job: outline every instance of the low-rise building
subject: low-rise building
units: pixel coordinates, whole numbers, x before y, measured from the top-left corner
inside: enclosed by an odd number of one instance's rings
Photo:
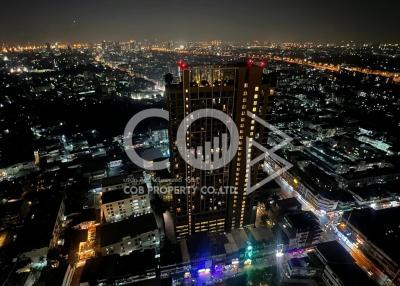
[[[292,278],[309,278],[314,277],[320,275],[322,270],[321,265],[318,260],[312,256],[306,256],[297,258],[297,256],[287,261],[284,266],[285,273],[287,277]]]
[[[285,234],[288,238],[288,249],[305,248],[316,244],[320,242],[321,236],[322,231],[319,224],[318,219],[315,215],[308,211],[306,212],[301,212],[289,214],[285,215],[283,219],[279,224],[280,227]]]
[[[133,217],[122,221],[100,225],[95,232],[99,242],[99,250],[102,255],[109,255],[113,254],[126,255],[134,251],[141,251],[147,249],[159,249],[160,243],[160,232],[153,214],[147,214],[140,217]]]
[[[142,194],[130,194],[124,190],[120,189],[116,189],[118,190],[109,191],[102,193],[101,202],[101,210],[102,218],[107,222],[114,222],[122,220],[128,218],[132,216],[134,217],[143,215],[151,213],[150,199],[147,191]]]
[[[18,249],[21,257],[29,258],[32,264],[42,264],[46,265],[47,261],[47,254],[49,250],[55,248],[62,243],[61,237],[64,219],[65,206],[61,196],[49,192],[38,195],[34,194],[34,198],[31,198],[32,209],[25,223],[17,240]]]
[[[330,286],[356,286],[354,285],[371,286],[376,285],[374,281],[357,265],[349,253],[336,241],[333,241],[320,244],[315,248],[315,254],[322,263],[323,267],[322,279],[325,285]]]
[[[146,251],[131,253],[130,255],[120,256],[116,255],[102,256],[90,259],[86,262],[81,275],[79,284],[80,286],[99,285],[133,285],[140,285],[137,283],[146,282],[148,283],[143,285],[161,285],[156,283],[157,280],[156,275],[156,259],[154,250],[144,250]]]

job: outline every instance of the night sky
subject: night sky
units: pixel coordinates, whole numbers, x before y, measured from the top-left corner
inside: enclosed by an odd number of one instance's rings
[[[275,41],[318,41],[322,42],[346,40],[377,42],[399,42],[400,12],[400,0],[338,0],[334,1],[320,0],[207,0],[48,0],[0,0],[0,43],[52,42],[56,41],[69,42],[98,42],[102,40],[156,39],[165,40],[211,40],[216,39],[238,41],[256,40]]]

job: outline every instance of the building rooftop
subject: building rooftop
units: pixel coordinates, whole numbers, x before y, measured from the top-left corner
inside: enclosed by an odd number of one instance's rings
[[[237,248],[240,250],[241,249],[245,249],[243,248],[247,247],[247,240],[248,238],[246,232],[243,230],[245,229],[236,229],[232,230],[230,234],[231,234],[233,238]]]
[[[364,201],[376,200],[385,199],[390,199],[400,195],[400,190],[398,187],[398,183],[399,182],[395,181],[394,182],[382,184],[377,184],[365,186],[349,188],[350,191],[358,198]]]
[[[288,263],[290,265],[294,268],[309,268],[307,267],[314,268],[314,267],[316,268],[320,266],[320,264],[314,262],[316,261],[307,256],[303,256],[305,257],[295,257],[289,260]]]
[[[294,197],[291,198],[283,199],[276,202],[276,205],[281,209],[285,211],[286,210],[293,210],[298,209],[296,210],[301,210],[301,203]]]
[[[292,228],[302,231],[303,230],[316,230],[320,228],[320,226],[318,222],[318,219],[312,212],[308,211],[303,211],[301,212],[288,214],[285,216],[285,220],[290,224]]]
[[[125,192],[125,190],[121,189],[116,189],[118,190],[114,190],[105,192],[102,193],[102,197],[101,198],[102,204],[106,204],[109,203],[124,200],[129,198],[133,195],[131,195]]]
[[[125,175],[120,175],[116,176],[108,177],[102,179],[102,186],[103,188],[116,185],[122,184],[126,183],[127,176]]]
[[[265,227],[250,227],[249,226],[248,231],[251,235],[251,236],[255,241],[260,243],[263,242],[273,242],[273,235],[271,230]]]
[[[393,176],[400,177],[400,173],[398,169],[399,168],[395,168],[388,167],[384,168],[377,168],[365,170],[366,171],[349,172],[341,176],[345,179],[350,181],[352,180],[356,180],[360,179],[377,177],[382,176]]]
[[[21,253],[50,246],[50,242],[52,238],[53,231],[60,208],[62,200],[61,195],[51,192],[44,192],[42,193],[28,194],[32,205],[32,209],[29,216],[26,220],[21,233],[18,237],[19,246],[18,249]]]
[[[191,260],[196,259],[204,259],[208,257],[216,255],[225,254],[225,250],[224,246],[228,241],[225,235],[221,234],[202,233],[198,233],[191,236],[187,239],[187,244],[189,253]]]
[[[164,159],[164,157],[160,149],[154,148],[155,147],[151,147],[147,148],[142,148],[138,150],[138,152],[139,156],[145,160],[150,161],[158,161],[156,160]]]
[[[101,256],[87,260],[83,270],[80,282],[82,283],[87,282],[91,285],[97,285],[97,283],[106,281],[109,282],[128,277],[137,275],[141,276],[145,276],[147,272],[151,272],[155,270],[156,264],[155,254],[154,250],[145,250],[141,252],[134,252],[129,255],[120,256],[118,255]]]
[[[155,218],[153,214],[148,214],[138,217],[133,217],[128,219],[113,223],[104,224],[98,227],[96,231],[100,242],[100,246],[103,247],[119,242],[125,237],[133,237],[143,233],[153,231],[158,229]]]
[[[100,217],[100,212],[94,208],[89,208],[81,210],[81,212],[72,214],[67,218],[71,220],[71,223],[69,223],[73,226],[76,226],[82,223],[87,222],[95,221],[99,221]]]
[[[82,173],[92,173],[100,171],[105,171],[106,167],[106,161],[104,157],[92,158],[90,156],[90,159],[86,158],[79,160],[78,160],[74,162],[75,164],[79,162],[80,160],[82,163]]]
[[[161,248],[160,253],[160,266],[167,266],[181,263],[183,262],[182,253],[181,249],[179,244],[168,244]]]
[[[332,241],[317,245],[316,249],[319,257],[323,259],[324,264],[327,264],[342,282],[344,286],[351,286],[358,285],[369,286],[376,285],[374,281],[358,266],[348,252],[336,241]]]
[[[65,243],[62,248],[62,253],[65,255],[69,254],[68,255],[68,262],[72,263],[76,262],[78,258],[79,247],[79,243],[87,241],[88,237],[88,230],[86,229],[82,230],[72,229],[68,229],[65,234],[64,237]]]
[[[225,251],[227,254],[231,254],[237,252],[239,250],[231,233],[227,233],[226,236],[228,240],[228,242],[224,245]]]
[[[305,186],[312,191],[313,194],[322,196],[323,198],[335,201],[348,202],[354,202],[353,196],[347,192],[338,188],[335,181],[331,180],[333,178],[327,179],[327,175],[315,166],[305,169],[304,171],[296,166],[291,169],[291,173],[293,173],[301,182]],[[318,185],[317,182],[321,182]]]

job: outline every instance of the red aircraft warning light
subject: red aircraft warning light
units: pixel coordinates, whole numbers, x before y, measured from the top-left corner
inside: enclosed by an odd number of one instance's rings
[[[186,68],[187,66],[187,65],[181,58],[178,62],[178,65],[181,70]]]
[[[253,66],[254,61],[252,60],[254,59],[249,58],[247,61],[247,66],[249,67]]]

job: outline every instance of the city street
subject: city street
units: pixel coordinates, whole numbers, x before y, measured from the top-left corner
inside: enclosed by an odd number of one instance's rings
[[[320,224],[323,231],[322,236],[322,242],[335,240],[339,241],[342,245],[349,253],[360,267],[380,285],[388,285],[387,278],[364,254],[361,249],[356,248],[354,243],[349,242],[344,235],[339,235],[339,231],[337,227],[341,218],[342,212],[333,212],[326,214],[322,214],[313,207],[296,192],[281,176],[274,180],[278,183],[281,188],[279,195],[282,198],[296,197],[302,205],[302,209],[312,211],[319,219]],[[266,170],[271,170],[267,165]]]

